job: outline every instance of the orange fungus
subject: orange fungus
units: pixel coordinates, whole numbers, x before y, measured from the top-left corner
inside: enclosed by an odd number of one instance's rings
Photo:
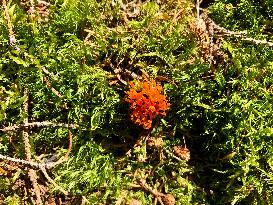
[[[163,89],[160,85],[155,82],[155,80],[147,80],[142,82],[133,81],[129,82],[130,90],[126,92],[127,96],[126,95],[126,100],[130,105],[131,116],[131,120],[135,123],[141,126],[145,129],[151,128],[152,123],[153,119],[159,116],[166,116],[166,110],[169,109],[170,105],[167,100],[165,95],[161,94]]]

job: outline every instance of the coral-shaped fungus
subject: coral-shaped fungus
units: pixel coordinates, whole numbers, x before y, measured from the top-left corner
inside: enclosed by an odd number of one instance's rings
[[[155,82],[155,80],[147,80],[143,82],[131,81],[129,84],[131,89],[126,93],[127,95],[126,100],[130,105],[131,116],[131,120],[135,123],[141,126],[145,129],[151,128],[152,123],[153,119],[159,116],[166,116],[166,111],[170,106],[165,96],[161,93],[163,89],[160,85]]]

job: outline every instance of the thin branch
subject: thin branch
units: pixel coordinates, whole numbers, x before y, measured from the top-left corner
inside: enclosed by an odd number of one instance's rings
[[[38,163],[30,161],[19,159],[7,156],[0,154],[0,159],[2,160],[6,160],[16,163],[31,167],[32,168],[40,169],[38,168],[42,167],[47,167],[47,164]]]
[[[183,161],[183,160],[176,156],[171,152],[166,149],[165,151],[172,157],[177,160],[179,161]]]
[[[7,22],[8,31],[9,35],[9,40],[10,46],[11,46],[16,50],[20,52],[20,48],[16,45],[16,40],[15,35],[13,31],[13,28],[10,16],[9,17],[9,13],[7,5],[6,0],[2,0],[2,4],[4,11],[4,15]]]
[[[140,186],[151,193],[152,194],[157,197],[159,196],[163,196],[164,194],[161,193],[156,190],[154,190],[147,184],[146,180],[142,179],[140,179],[139,182]]]
[[[49,81],[47,77],[45,77],[43,78],[46,83],[46,84],[51,90],[54,94],[60,98],[63,98],[63,96],[60,92],[55,89]]]
[[[47,164],[47,168],[51,168],[56,166],[68,160],[69,155],[72,149],[72,147],[73,137],[71,132],[69,129],[69,143],[68,150],[64,157],[59,159],[57,162],[53,162],[49,164]]]
[[[54,74],[49,71],[44,67],[41,67],[41,70],[46,74],[55,79],[56,77]]]
[[[183,10],[178,10],[180,11],[176,12],[175,13],[172,20],[175,24],[176,23],[178,18],[183,14]]]
[[[16,41],[15,35],[13,29],[13,27],[9,13],[7,5],[6,0],[2,0],[2,4],[4,11],[4,15],[7,23],[9,38],[10,46],[11,46],[16,50],[21,53],[21,49],[17,46]],[[53,88],[51,84],[45,76],[44,79],[47,85],[52,91],[54,94],[61,98],[63,98],[63,96],[54,88]],[[34,1],[32,0],[30,0],[30,6],[29,13],[33,18],[36,12],[34,5]],[[41,67],[42,71],[50,76],[55,78],[55,76],[44,67]],[[43,1],[38,1],[38,3],[42,3],[46,5],[48,4],[47,2]],[[27,53],[23,53],[23,54],[26,58],[28,55]]]
[[[68,195],[68,192],[66,191],[53,180],[48,174],[45,168],[46,167],[40,167],[40,169],[48,181],[52,184],[65,195]]]
[[[203,0],[197,0],[196,3],[197,17],[198,19],[200,16],[200,4],[201,4]]]
[[[30,167],[40,169],[48,181],[52,184],[59,190],[63,193],[63,194],[68,195],[68,192],[63,189],[63,188],[58,185],[57,184],[48,174],[46,170],[46,168],[51,167],[53,167],[53,163],[47,164],[45,164],[33,162],[18,159],[5,156],[0,154],[0,159],[5,160],[11,161],[17,163],[24,164],[22,165],[32,166]],[[54,163],[54,167],[56,164],[57,163]]]
[[[211,18],[209,18],[207,13],[205,12],[203,12],[200,17],[201,18],[207,23],[205,24],[212,26],[216,35],[219,36],[235,37],[241,39],[241,40],[250,42],[256,45],[265,45],[269,47],[273,47],[273,42],[268,41],[264,40],[261,40],[249,37],[246,36],[246,32],[237,32],[231,31],[225,28],[220,26],[214,22]]]
[[[147,184],[146,180],[142,179],[140,179],[139,182],[140,186],[145,190],[149,192],[157,198],[161,205],[165,205],[164,204],[161,199],[161,197],[165,196],[163,193],[159,192],[158,191],[153,189]]]
[[[38,178],[36,173],[35,170],[31,169],[29,169],[28,174],[34,190],[34,192],[36,196],[36,202],[38,205],[42,205],[41,193],[38,185],[37,178]],[[27,161],[32,162],[31,155],[31,147],[29,141],[29,137],[27,128],[25,126],[25,129],[23,131],[23,139],[25,151],[25,153]],[[27,115],[24,120],[24,123],[28,123],[28,91],[26,88],[24,92],[25,99],[23,103],[23,110]]]
[[[5,160],[11,161],[15,163],[18,163],[23,165],[28,166],[32,168],[40,169],[43,168],[49,169],[53,168],[63,162],[68,160],[68,157],[72,149],[72,143],[73,139],[72,138],[72,134],[70,130],[69,133],[69,145],[68,150],[64,157],[60,159],[56,162],[44,163],[39,163],[31,161],[19,159],[7,156],[0,154],[0,159]]]
[[[1,129],[0,130],[0,131],[4,132],[11,131],[17,131],[15,130],[20,129],[26,127],[60,127],[76,129],[80,127],[79,125],[75,124],[58,123],[51,122],[45,121],[43,122],[35,122],[27,123],[5,127]]]
[[[31,147],[30,146],[28,132],[27,127],[25,127],[25,129],[23,131],[23,136],[25,152],[26,157],[28,161],[32,161],[31,158],[31,150],[30,152]],[[23,110],[27,116],[26,116],[24,120],[24,124],[28,123],[28,91],[29,90],[25,89],[24,94],[25,100],[24,98],[23,106]]]
[[[273,47],[273,42],[268,41],[264,40],[254,39],[254,38],[239,36],[235,36],[234,34],[234,37],[237,37],[244,41],[247,41],[252,43],[256,45],[265,45],[269,47]],[[228,36],[232,36],[228,34],[223,34],[223,36],[227,35]]]
[[[16,163],[26,166],[37,169],[41,169],[41,167],[43,167],[49,169],[50,169],[57,165],[56,162],[44,163],[31,162],[26,160],[19,159],[7,156],[0,154],[0,159],[2,160],[6,160]]]
[[[20,52],[21,52],[20,48],[17,46],[16,41],[17,43],[13,29],[13,27],[9,13],[8,8],[6,2],[6,0],[3,0],[2,3],[2,4],[4,11],[4,15],[7,23],[9,38],[10,45],[16,50]],[[34,15],[35,11],[36,13],[33,0],[30,0],[31,8],[30,6],[31,15]],[[44,67],[41,67],[42,71],[50,76],[55,78],[55,75],[50,72]],[[44,1],[38,1],[38,4],[43,4],[49,6],[50,4]],[[23,54],[26,58],[28,55],[28,54],[24,52]]]

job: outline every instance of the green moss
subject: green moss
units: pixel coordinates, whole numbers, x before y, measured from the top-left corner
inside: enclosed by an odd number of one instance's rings
[[[265,45],[258,45],[232,37],[223,37],[218,39],[223,56],[214,64],[209,64],[202,54],[200,44],[190,28],[195,11],[192,1],[145,1],[136,4],[123,1],[61,0],[50,2],[48,21],[30,17],[27,12],[28,8],[15,1],[10,1],[8,6],[14,31],[21,54],[10,47],[6,21],[1,9],[0,29],[0,127],[22,123],[26,115],[21,108],[24,100],[23,92],[26,87],[29,91],[29,122],[45,121],[78,124],[79,128],[73,130],[73,148],[68,161],[52,170],[53,178],[75,198],[84,196],[90,204],[125,204],[132,199],[140,200],[144,204],[152,204],[155,196],[141,188],[135,186],[140,178],[146,177],[147,184],[163,193],[169,193],[176,197],[177,204],[271,204],[273,200],[272,195],[272,154],[273,98],[272,91],[273,49]],[[129,121],[128,106],[124,100],[125,92],[130,88],[119,81],[117,76],[128,82],[132,72],[140,76],[146,72],[161,83],[172,106],[164,119],[156,119],[149,134]],[[266,0],[256,3],[252,1],[216,0],[208,6],[209,14],[216,23],[233,31],[246,31],[248,37],[272,40],[272,2]],[[68,130],[64,128],[48,127],[46,128],[32,128],[30,133],[33,156],[38,154],[43,160],[54,153],[61,157],[66,151]],[[22,158],[24,150],[20,132],[11,135],[0,131],[0,148],[1,154]],[[5,185],[0,188],[0,193],[6,197],[6,203],[15,204],[23,198],[24,193],[12,188],[13,179],[1,175],[1,181]],[[174,146],[187,146],[191,154],[191,158],[188,162],[176,160],[172,154]],[[160,147],[150,147],[144,135],[164,140]],[[54,187],[50,187],[52,196],[61,196],[60,192]],[[52,92],[52,88],[56,89],[63,97],[58,96]],[[51,74],[44,73],[41,68],[46,68]],[[50,82],[51,86],[47,85],[45,77]]]

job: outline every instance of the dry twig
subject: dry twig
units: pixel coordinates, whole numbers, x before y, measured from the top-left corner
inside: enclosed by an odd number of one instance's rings
[[[31,167],[32,168],[40,169],[38,168],[43,167],[49,168],[46,166],[51,164],[50,163],[46,164],[38,163],[25,160],[15,158],[7,156],[0,154],[0,159],[2,160],[6,160],[16,163]]]
[[[269,47],[273,47],[273,42],[270,42],[265,40],[261,40],[249,37],[246,36],[246,32],[234,32],[227,29],[218,25],[210,18],[208,16],[207,12],[203,12],[200,16],[205,22],[207,25],[212,27],[214,32],[212,35],[216,34],[216,36],[220,36],[220,37],[224,36],[231,37],[235,37],[241,39],[241,40],[250,42],[256,45],[264,45]]]
[[[40,205],[44,204],[42,202],[41,195],[37,179],[38,178],[36,172],[31,168],[28,173],[30,180],[32,183],[33,188],[36,196],[36,204]],[[31,155],[31,147],[29,141],[29,137],[27,128],[25,128],[23,132],[23,137],[25,152],[26,157],[27,161],[32,162]],[[24,123],[28,123],[28,93],[27,88],[24,92],[25,99],[23,105],[23,109],[24,111],[27,115],[25,119],[24,118]]]
[[[176,156],[171,152],[166,149],[165,151],[172,157],[177,160],[180,161],[182,161],[182,159],[180,159],[180,158]]]
[[[17,131],[15,130],[20,129],[26,127],[30,128],[31,127],[60,127],[76,129],[80,127],[79,125],[75,124],[58,123],[51,122],[45,121],[41,122],[33,122],[27,123],[16,125],[14,125],[2,128],[0,131],[4,132],[11,131]]]
[[[69,143],[68,150],[64,157],[59,159],[57,162],[53,162],[47,165],[48,168],[54,167],[68,160],[69,155],[72,149],[72,143],[73,139],[72,138],[72,134],[70,130],[69,131]]]
[[[60,98],[63,98],[63,96],[60,92],[55,89],[49,81],[47,77],[45,77],[43,78],[46,83],[46,84],[51,90],[54,94]]]
[[[66,195],[68,195],[68,192],[66,191],[55,182],[48,174],[46,170],[54,167],[68,160],[68,157],[71,151],[72,147],[72,134],[70,130],[69,131],[69,145],[68,150],[64,157],[55,162],[45,163],[41,163],[33,162],[31,156],[31,147],[29,142],[28,127],[36,125],[37,126],[47,126],[51,125],[52,126],[56,126],[56,124],[48,122],[44,122],[28,123],[28,117],[26,117],[24,121],[24,124],[19,126],[17,125],[10,127],[6,127],[9,129],[2,129],[2,131],[5,130],[5,131],[10,130],[15,130],[21,127],[23,127],[24,128],[23,133],[23,138],[25,150],[26,158],[26,160],[23,160],[10,157],[6,156],[0,154],[0,159],[11,161],[17,163],[28,166],[30,167],[28,173],[30,180],[32,184],[36,198],[35,202],[34,200],[32,201],[36,203],[34,204],[42,205],[41,193],[37,179],[38,178],[36,172],[34,168],[41,170],[44,175],[48,181],[52,184],[59,190]],[[28,93],[26,89],[24,93],[25,99],[25,100],[23,104],[23,109],[26,114],[28,113]],[[68,127],[72,125],[70,125],[62,123],[57,123],[57,126],[63,126]]]
[[[53,180],[48,174],[45,168],[46,167],[40,167],[40,169],[48,181],[52,184],[65,195],[68,195],[68,192],[66,191]]]
[[[165,196],[163,193],[159,192],[158,191],[153,189],[147,184],[146,180],[142,179],[139,180],[139,185],[145,190],[149,192],[159,201],[161,205],[165,205],[164,204],[161,199],[161,197]]]
[[[72,147],[72,134],[70,130],[69,131],[69,145],[68,150],[64,157],[60,159],[56,162],[46,163],[38,163],[34,162],[31,160],[30,149],[28,134],[24,133],[24,142],[26,146],[25,147],[27,158],[27,160],[23,160],[5,156],[0,154],[0,159],[4,160],[8,160],[13,162],[18,163],[32,167],[29,170],[29,176],[33,186],[34,192],[36,196],[36,201],[35,203],[39,205],[42,204],[41,196],[39,186],[37,182],[37,177],[36,172],[32,169],[35,168],[41,170],[47,180],[63,193],[63,194],[68,195],[68,192],[66,191],[53,180],[48,174],[46,170],[54,167],[68,160],[68,157],[71,151]]]
[[[17,45],[16,43],[17,41],[15,37],[14,30],[13,32],[13,27],[9,13],[8,8],[6,1],[7,0],[3,0],[2,3],[3,8],[4,12],[4,15],[7,23],[9,38],[10,46],[11,46],[16,50],[19,52],[21,52],[21,50]],[[33,0],[30,0],[30,2],[31,6],[29,10],[30,10],[31,15],[34,15],[35,11],[34,3]],[[56,77],[44,67],[41,67],[42,71],[52,77]],[[44,4],[49,6],[50,4],[44,1],[38,1],[38,4]],[[23,53],[23,54],[25,57],[30,56],[27,53]]]
[[[200,15],[200,4],[201,4],[203,0],[197,0],[196,3],[197,17],[198,19]]]
[[[9,35],[9,38],[10,46],[12,46],[15,50],[20,51],[20,49],[16,44],[16,40],[15,35],[13,31],[13,28],[11,20],[8,9],[7,5],[6,0],[2,0],[2,4],[4,11],[4,15],[7,22],[8,31]]]
[[[53,78],[56,78],[56,76],[45,68],[46,67],[42,67],[41,70],[46,74]]]
[[[72,147],[72,134],[69,130],[69,145],[68,150],[64,157],[60,159],[56,162],[43,163],[39,163],[31,161],[19,159],[7,156],[0,154],[0,159],[5,160],[11,161],[17,163],[37,169],[41,169],[41,167],[43,167],[47,169],[49,169],[53,168],[63,162],[68,160],[68,157],[71,151]]]

